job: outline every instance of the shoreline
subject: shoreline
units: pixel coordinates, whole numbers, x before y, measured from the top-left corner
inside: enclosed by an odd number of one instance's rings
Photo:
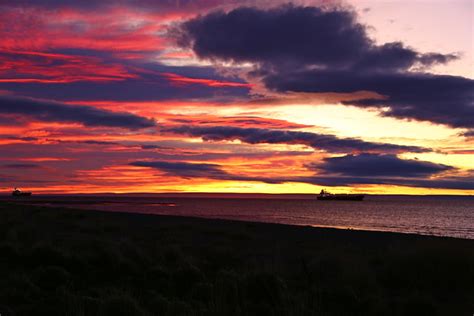
[[[363,228],[346,227],[340,226],[298,224],[290,224],[273,222],[257,221],[238,219],[229,219],[217,217],[194,216],[182,215],[169,215],[145,213],[135,212],[99,210],[95,209],[77,208],[66,206],[39,206],[41,207],[67,209],[73,211],[80,211],[101,212],[117,214],[124,214],[121,216],[127,216],[127,214],[132,216],[137,215],[137,216],[154,217],[169,218],[175,220],[200,220],[209,221],[209,224],[218,224],[219,222],[226,223],[226,222],[233,223],[243,223],[269,225],[277,225],[282,227],[301,228],[308,228],[325,231],[341,231],[352,232],[389,234],[428,237],[445,238],[450,239],[474,241],[472,238],[467,238],[430,234],[426,234],[411,232],[398,232],[387,230],[381,230],[371,229],[367,227]]]
[[[266,221],[257,221],[241,219],[229,219],[222,217],[214,217],[182,215],[178,215],[156,214],[137,211],[126,211],[120,210],[116,211],[112,210],[103,210],[91,208],[82,208],[77,205],[87,205],[116,204],[123,204],[125,203],[120,201],[94,200],[86,201],[56,200],[48,201],[40,200],[25,202],[27,201],[16,201],[11,199],[9,200],[0,200],[0,203],[9,203],[13,205],[27,205],[33,207],[40,207],[64,209],[95,212],[117,213],[142,215],[147,216],[170,217],[197,219],[204,219],[220,221],[231,221],[247,223],[253,223],[281,225],[300,227],[311,227],[317,229],[331,229],[347,231],[382,233],[386,233],[421,236],[432,237],[448,238],[464,240],[474,240],[474,238],[467,238],[455,236],[450,236],[438,234],[433,234],[413,232],[403,232],[399,231],[371,229],[370,227],[365,227],[347,226],[308,224],[286,223],[282,223]],[[166,205],[175,203],[162,202],[158,202],[154,204],[161,204]],[[129,202],[135,205],[137,202]]]
[[[103,213],[120,214],[120,216],[143,216],[144,218],[151,218],[156,217],[167,220],[204,222],[208,224],[217,224],[221,223],[236,224],[243,224],[262,225],[263,227],[267,225],[274,225],[279,226],[283,229],[285,228],[296,229],[301,228],[310,229],[314,229],[314,231],[329,232],[337,232],[341,231],[348,232],[354,232],[379,234],[391,234],[403,236],[421,237],[449,239],[473,241],[474,243],[474,239],[448,236],[422,234],[406,232],[397,232],[385,230],[372,230],[368,228],[355,228],[351,227],[299,224],[290,224],[273,222],[257,221],[238,219],[229,219],[217,217],[194,216],[182,215],[171,215],[155,214],[132,211],[115,211],[80,208],[74,208],[74,206],[48,206],[38,205],[38,207],[62,209],[72,211],[80,211],[91,212],[97,214]]]

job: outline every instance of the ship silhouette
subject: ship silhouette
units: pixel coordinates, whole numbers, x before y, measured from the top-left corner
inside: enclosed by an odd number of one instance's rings
[[[15,187],[13,191],[12,192],[12,196],[19,197],[31,196],[32,194],[32,192],[24,192],[20,190],[21,189]]]
[[[318,200],[332,200],[353,201],[362,201],[366,195],[362,194],[333,194],[328,192],[323,189],[317,197]]]

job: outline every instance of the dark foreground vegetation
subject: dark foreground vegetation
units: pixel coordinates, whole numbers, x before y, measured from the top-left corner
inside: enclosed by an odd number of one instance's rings
[[[474,241],[387,233],[364,232],[187,218],[99,212],[0,204],[0,312],[1,316],[16,315],[128,315],[401,315],[472,315],[474,308]]]

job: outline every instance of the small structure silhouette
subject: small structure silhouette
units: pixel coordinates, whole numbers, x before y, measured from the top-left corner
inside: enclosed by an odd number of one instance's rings
[[[19,197],[31,196],[32,194],[32,192],[24,192],[19,189],[20,188],[15,187],[13,191],[12,192],[12,196]]]

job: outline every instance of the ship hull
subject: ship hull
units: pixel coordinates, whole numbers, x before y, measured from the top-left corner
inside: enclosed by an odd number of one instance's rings
[[[30,192],[23,192],[19,193],[13,193],[12,196],[17,197],[25,197],[30,196],[33,194]]]
[[[365,195],[361,194],[336,194],[332,195],[318,196],[317,199],[319,200],[342,201],[361,201],[364,199]]]

